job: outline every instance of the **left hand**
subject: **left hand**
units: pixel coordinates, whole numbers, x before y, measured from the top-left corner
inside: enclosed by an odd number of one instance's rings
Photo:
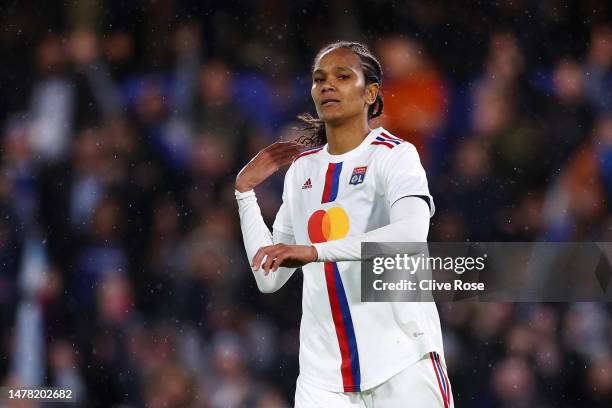
[[[262,267],[266,276],[272,271],[276,271],[280,266],[294,268],[300,267],[318,259],[318,254],[314,246],[300,245],[291,245],[281,243],[260,248],[255,255],[251,266],[256,270]],[[266,261],[262,264],[263,259],[267,255]]]

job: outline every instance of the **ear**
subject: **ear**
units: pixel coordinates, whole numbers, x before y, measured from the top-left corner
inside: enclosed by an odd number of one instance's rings
[[[379,91],[380,86],[376,83],[372,83],[367,85],[366,86],[365,91],[365,95],[366,103],[369,105],[373,105],[376,101]]]

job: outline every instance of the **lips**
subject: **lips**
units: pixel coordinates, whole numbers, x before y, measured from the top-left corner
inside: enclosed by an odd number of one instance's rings
[[[321,102],[321,106],[325,106],[330,104],[337,103],[340,101],[336,99],[325,99]]]

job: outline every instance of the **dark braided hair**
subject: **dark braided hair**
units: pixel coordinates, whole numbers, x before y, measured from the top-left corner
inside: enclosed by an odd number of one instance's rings
[[[377,59],[365,44],[354,42],[340,41],[328,45],[319,51],[314,60],[315,62],[324,54],[332,50],[343,48],[349,49],[360,57],[366,85],[373,83],[379,84],[382,87],[382,70],[381,65]],[[298,119],[305,123],[304,127],[297,129],[303,131],[309,131],[309,134],[298,137],[298,142],[310,147],[314,147],[323,145],[327,143],[324,121],[307,113],[298,116]],[[380,116],[383,112],[384,103],[380,91],[377,94],[376,100],[368,109],[368,120]]]

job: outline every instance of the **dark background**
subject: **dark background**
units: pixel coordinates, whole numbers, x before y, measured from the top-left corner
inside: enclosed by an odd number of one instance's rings
[[[309,96],[311,59],[327,42],[343,39],[367,42],[382,60],[385,115],[375,123],[418,146],[437,208],[428,237],[432,241],[609,241],[612,237],[612,218],[608,204],[612,189],[612,33],[609,7],[605,1],[404,2],[400,1],[113,1],[3,2],[0,12],[0,384],[72,388],[84,407],[282,407],[291,405],[298,368],[301,278],[298,273],[278,294],[260,295],[244,256],[232,183],[242,165],[263,147],[280,138],[295,138],[296,114],[314,110]],[[448,366],[457,407],[612,407],[612,311],[608,304],[480,304],[439,304]],[[270,226],[280,202],[282,173],[257,189],[259,202]]]

